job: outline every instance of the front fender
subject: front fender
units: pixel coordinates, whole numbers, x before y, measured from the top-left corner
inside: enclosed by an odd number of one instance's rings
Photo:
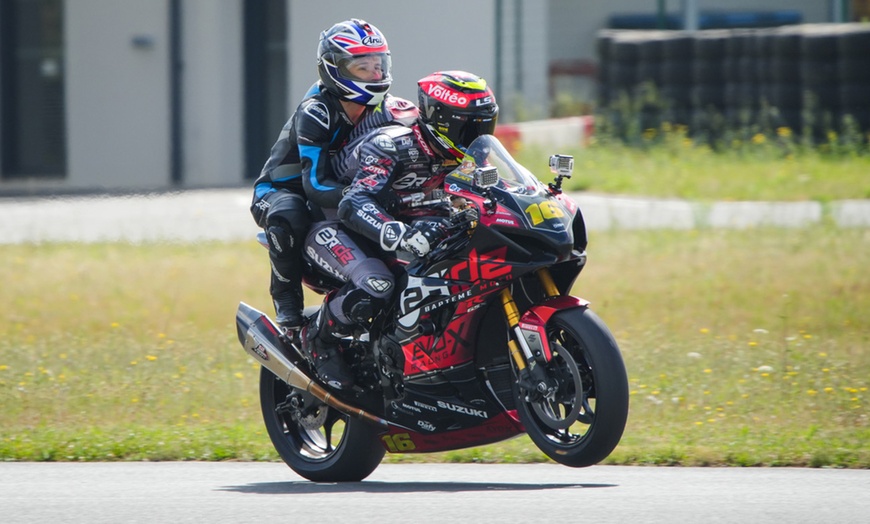
[[[541,303],[533,306],[523,314],[519,322],[520,329],[524,338],[535,356],[543,362],[549,362],[552,358],[552,352],[546,332],[546,326],[552,316],[557,313],[568,309],[589,307],[590,302],[582,298],[570,296],[560,296],[548,299]]]

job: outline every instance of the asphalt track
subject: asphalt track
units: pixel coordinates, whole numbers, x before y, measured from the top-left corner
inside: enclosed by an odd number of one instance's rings
[[[40,198],[26,197],[0,197],[0,244],[59,242],[154,242],[233,241],[253,238],[258,230],[248,210],[251,200],[251,188],[231,188],[145,194]],[[870,227],[870,200],[844,200],[824,204],[817,202],[693,202],[669,199],[653,199],[571,193],[580,206],[589,230],[666,228],[683,230],[699,228],[802,227],[828,221],[843,227]]]
[[[0,523],[17,524],[59,522],[72,524],[127,523],[296,523],[319,522],[348,523],[438,523],[447,522],[502,523],[778,523],[823,523],[854,524],[870,522],[870,470],[848,470],[785,468],[685,468],[601,466],[575,470],[554,464],[514,465],[470,464],[383,464],[364,482],[341,484],[309,483],[280,463],[198,462],[120,463],[0,463]]]

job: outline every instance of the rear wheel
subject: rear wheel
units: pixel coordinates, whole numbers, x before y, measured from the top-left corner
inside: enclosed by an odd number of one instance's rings
[[[547,365],[548,374],[558,385],[555,393],[547,398],[521,395],[517,403],[518,414],[530,438],[547,456],[559,463],[574,467],[585,467],[599,463],[611,453],[621,439],[628,413],[628,386],[626,370],[616,342],[607,327],[592,311],[586,308],[577,308],[555,314],[548,324],[547,331],[554,357]]]
[[[263,367],[260,376],[260,400],[265,424],[271,440],[277,452],[292,470],[304,478],[317,482],[351,482],[363,480],[376,469],[385,454],[385,448],[380,444],[379,429],[358,419],[352,418],[326,405],[308,393],[292,388]]]

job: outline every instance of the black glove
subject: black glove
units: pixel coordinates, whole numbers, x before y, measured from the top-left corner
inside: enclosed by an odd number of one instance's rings
[[[447,235],[446,229],[439,222],[418,222],[406,231],[400,243],[400,248],[410,252],[419,257],[424,257],[442,241]]]

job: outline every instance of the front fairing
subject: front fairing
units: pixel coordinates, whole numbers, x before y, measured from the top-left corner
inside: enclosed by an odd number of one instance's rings
[[[447,176],[445,184],[448,193],[473,201],[481,211],[480,218],[481,225],[488,226],[504,234],[513,240],[533,249],[553,254],[560,260],[570,257],[575,245],[573,222],[576,212],[576,206],[570,199],[553,193],[530,172],[515,160],[493,135],[481,135],[470,145],[460,166]],[[499,183],[487,192],[474,185],[474,172],[478,167],[493,166],[498,169]],[[498,205],[488,210],[483,205],[487,198],[492,198]]]

